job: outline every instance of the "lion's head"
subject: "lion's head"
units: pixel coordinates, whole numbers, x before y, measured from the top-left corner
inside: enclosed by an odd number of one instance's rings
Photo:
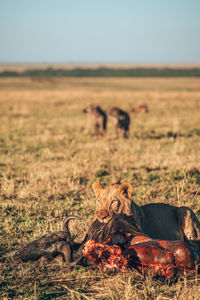
[[[132,215],[132,200],[130,199],[132,191],[132,186],[128,183],[116,184],[112,184],[103,188],[99,183],[95,182],[92,187],[95,193],[97,199],[96,204],[96,208],[95,215],[97,219],[101,222],[107,223],[114,215],[123,214],[125,214],[129,216]]]

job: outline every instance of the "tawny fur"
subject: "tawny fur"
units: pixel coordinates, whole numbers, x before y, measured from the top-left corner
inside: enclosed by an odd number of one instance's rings
[[[93,189],[97,198],[95,216],[98,221],[106,223],[115,215],[121,214],[125,214],[128,216],[132,216],[137,227],[144,233],[154,239],[173,240],[200,240],[200,223],[193,211],[189,208],[184,206],[182,207],[178,207],[162,203],[156,203],[139,206],[131,199],[132,187],[129,183],[117,184],[112,184],[103,188],[100,184],[94,182]]]

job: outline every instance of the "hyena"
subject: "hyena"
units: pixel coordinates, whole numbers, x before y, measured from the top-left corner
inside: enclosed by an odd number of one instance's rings
[[[128,113],[125,111],[117,107],[110,107],[112,108],[108,108],[107,111],[108,115],[109,115],[114,118],[115,122],[115,128],[117,138],[119,134],[119,130],[122,130],[123,132],[123,137],[128,139],[129,135],[130,117]]]
[[[89,104],[84,110],[83,108],[83,113],[91,113],[93,118],[93,120],[94,134],[97,136],[102,136],[106,133],[107,125],[107,116],[105,112],[103,111],[101,107],[95,104]]]
[[[130,112],[137,113],[148,113],[149,111],[149,109],[147,105],[146,104],[142,104],[136,107],[131,108],[130,111]]]

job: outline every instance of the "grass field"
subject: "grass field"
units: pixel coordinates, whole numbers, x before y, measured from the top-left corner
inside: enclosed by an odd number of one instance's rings
[[[133,271],[113,276],[107,275],[96,269],[76,267],[69,273],[59,264],[48,264],[30,263],[15,265],[11,260],[11,256],[22,246],[50,231],[58,231],[66,214],[75,214],[81,217],[82,221],[71,221],[71,232],[79,239],[83,237],[94,215],[95,199],[91,186],[95,180],[105,185],[114,180],[127,181],[133,185],[133,199],[140,205],[152,202],[163,202],[179,206],[188,205],[200,217],[200,79],[196,78],[145,79],[113,78],[53,79],[13,79],[0,79],[0,211],[1,215],[0,228],[0,299],[7,299],[168,299],[199,299],[200,289],[200,278],[183,276],[174,285],[152,280],[151,276],[145,279]],[[130,138],[126,140],[122,138],[116,139],[112,121],[109,119],[107,136],[102,139],[96,139],[90,126],[90,116],[82,113],[82,109],[91,102],[100,104],[103,108],[115,105],[127,110],[142,103],[146,103],[151,111],[147,114],[132,114]]]

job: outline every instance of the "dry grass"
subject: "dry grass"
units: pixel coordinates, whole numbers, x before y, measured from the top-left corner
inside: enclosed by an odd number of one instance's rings
[[[134,187],[133,197],[138,204],[153,202],[162,202],[178,205],[188,205],[200,216],[199,204],[200,198],[200,132],[199,121],[200,99],[200,79],[195,78],[169,79],[100,79],[35,79],[0,79],[0,82],[0,201],[1,216],[0,231],[1,237],[0,252],[1,290],[0,294],[2,298],[31,299],[50,299],[54,298],[89,299],[198,299],[200,291],[198,278],[182,278],[174,284],[161,283],[150,278],[145,279],[134,272],[109,276],[95,269],[77,267],[69,274],[59,265],[45,265],[29,263],[15,266],[11,260],[11,255],[22,246],[45,233],[58,230],[65,215],[71,213],[81,216],[82,221],[72,223],[72,233],[82,238],[93,217],[95,201],[91,186],[94,180],[106,184],[115,179],[130,182]],[[107,137],[97,140],[88,126],[89,117],[80,112],[90,102],[98,103],[104,108],[114,105],[127,109],[142,103],[149,104],[150,114],[132,115],[131,133],[129,140],[115,139],[113,124],[109,122]]]

